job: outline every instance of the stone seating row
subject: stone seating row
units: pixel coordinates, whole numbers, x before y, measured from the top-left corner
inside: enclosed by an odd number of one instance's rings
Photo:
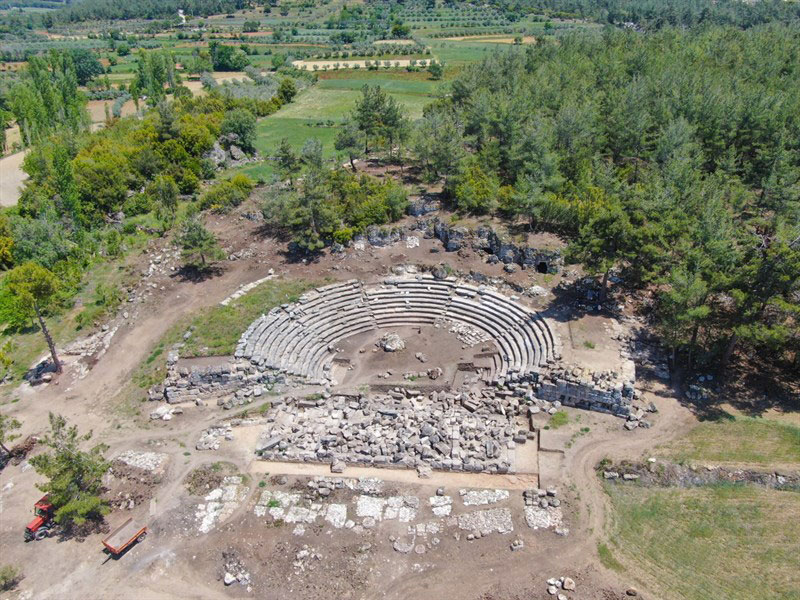
[[[303,295],[296,303],[275,308],[252,323],[241,337],[235,354],[260,366],[282,370],[295,375],[323,379],[329,376],[337,344],[348,337],[372,330],[415,325],[430,326],[442,319],[463,324],[482,332],[496,343],[500,354],[491,370],[490,377],[503,377],[510,373],[526,374],[543,364],[559,358],[558,342],[545,319],[503,295],[491,290],[458,284],[451,280],[436,280],[427,275],[411,279],[386,279],[381,286],[366,288],[356,279],[323,287]]]

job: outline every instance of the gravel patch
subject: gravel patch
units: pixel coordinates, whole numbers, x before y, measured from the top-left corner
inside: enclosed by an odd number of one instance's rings
[[[506,508],[493,508],[466,513],[458,516],[457,521],[458,527],[463,530],[472,531],[479,531],[483,536],[495,532],[503,534],[513,532],[514,528],[510,509]]]
[[[506,490],[471,490],[461,489],[459,493],[465,506],[473,506],[494,504],[509,499],[509,492]]]

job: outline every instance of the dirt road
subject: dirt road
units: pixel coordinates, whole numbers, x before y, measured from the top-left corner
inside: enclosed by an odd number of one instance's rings
[[[22,165],[26,152],[19,152],[0,159],[0,206],[6,207],[15,205],[20,197],[21,188],[28,176],[22,169]]]

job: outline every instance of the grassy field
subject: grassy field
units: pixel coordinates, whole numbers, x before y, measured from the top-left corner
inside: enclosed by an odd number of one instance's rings
[[[696,461],[708,461],[718,463],[739,463],[759,465],[790,464],[800,464],[800,427],[768,420],[744,417],[732,418],[722,420],[700,423],[684,437],[662,448],[674,460],[687,462]]]
[[[663,600],[750,600],[754,598],[769,598],[775,600],[800,600],[800,493],[761,489],[750,486],[727,486],[686,489],[647,488],[631,485],[607,485],[607,490],[616,510],[616,530],[612,540],[612,549],[605,548],[606,562],[619,558],[627,565],[636,565],[636,570],[629,573],[636,579],[638,573],[645,573],[646,584]]]
[[[193,333],[181,351],[181,356],[212,356],[232,354],[241,335],[254,320],[274,307],[284,303],[296,302],[300,295],[316,284],[302,280],[276,280],[263,283],[247,294],[225,306],[213,306],[194,316],[190,325],[193,329]]]
[[[299,150],[307,139],[315,137],[320,140],[327,158],[331,158],[336,154],[333,145],[338,126],[344,121],[355,105],[356,100],[360,97],[360,90],[365,84],[380,85],[406,109],[407,116],[413,120],[421,117],[424,106],[432,101],[439,83],[425,79],[428,74],[422,73],[350,72],[329,73],[315,85],[301,92],[293,102],[285,106],[273,115],[258,121],[256,147],[261,154],[267,156],[274,152],[282,138],[287,138],[292,146]],[[266,163],[247,166],[239,170],[256,179],[270,180],[274,170],[272,164]]]
[[[432,48],[434,53],[438,59],[444,62],[446,66],[462,66],[467,63],[474,62],[481,60],[496,50],[508,51],[508,44],[467,41],[431,40],[429,44]]]
[[[365,84],[374,85],[379,85],[389,93],[401,95],[418,95],[433,98],[442,85],[441,81],[432,80],[426,71],[406,72],[364,71],[338,71],[320,74],[318,86],[324,89],[345,90],[360,90]]]

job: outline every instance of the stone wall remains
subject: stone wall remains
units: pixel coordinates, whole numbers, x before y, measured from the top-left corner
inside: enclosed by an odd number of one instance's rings
[[[537,394],[539,398],[551,402],[559,402],[563,405],[613,414],[622,417],[630,417],[633,400],[638,396],[635,390],[635,368],[632,361],[628,361],[621,372],[610,371],[594,372],[581,367],[559,365],[551,368],[541,377]]]
[[[271,389],[275,383],[285,383],[285,376],[266,370],[259,369],[248,361],[239,361],[204,367],[169,365],[168,374],[163,384],[152,387],[147,395],[151,401],[165,401],[170,404],[192,402],[199,404],[209,400],[215,400],[217,405],[227,409],[249,403]]]

